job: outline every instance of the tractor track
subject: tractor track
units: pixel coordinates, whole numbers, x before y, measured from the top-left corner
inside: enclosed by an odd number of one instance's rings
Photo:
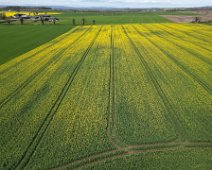
[[[179,119],[175,113],[174,110],[177,110],[172,105],[167,97],[165,93],[158,82],[151,70],[151,69],[148,65],[146,61],[143,57],[139,50],[135,44],[132,40],[127,33],[125,28],[122,26],[123,29],[126,36],[129,40],[135,51],[140,59],[141,63],[146,71],[155,89],[163,102],[165,107],[167,111],[166,115],[165,115],[168,121],[169,120],[175,127],[176,135],[176,139],[174,140],[180,139],[178,138],[184,137],[184,133],[186,133],[179,129],[182,126],[179,120]],[[174,121],[172,118],[173,116],[175,119]],[[171,113],[171,116],[168,114]]]
[[[167,146],[167,148],[159,149],[160,148],[156,149],[149,149],[148,151],[144,150],[139,150],[127,151],[120,154],[115,155],[108,158],[101,159],[94,161],[96,160],[92,161],[92,159],[89,163],[85,164],[82,165],[77,167],[78,168],[74,168],[74,169],[79,170],[85,169],[89,167],[94,166],[107,161],[113,161],[117,159],[122,158],[126,156],[131,156],[140,154],[145,153],[155,152],[164,151],[170,151],[176,149],[177,147],[168,148]]]
[[[193,55],[200,60],[206,64],[210,66],[211,66],[211,61],[203,56],[203,55],[197,52],[192,51],[192,49],[189,49],[185,47],[184,46],[177,43],[172,40],[168,39],[170,38],[165,38],[165,36],[161,35],[158,36],[173,44],[179,48],[180,48],[192,55]],[[186,41],[184,40],[182,40],[178,38],[173,34],[167,31],[166,32],[173,37],[178,40],[180,40],[184,42]],[[165,30],[165,29],[158,27],[159,28],[163,30],[164,32]],[[145,27],[147,26],[143,26],[147,29],[149,29]],[[196,47],[196,44],[192,44],[195,45]],[[207,49],[204,50],[208,51]],[[190,42],[185,42],[188,43]]]
[[[69,168],[71,167],[72,168],[76,168],[82,165],[87,163],[88,162],[92,160],[98,160],[98,159],[103,157],[103,158],[107,156],[108,155],[116,154],[119,150],[115,149],[113,150],[109,150],[104,152],[98,153],[92,155],[86,156],[88,157],[83,157],[79,159],[72,161],[74,162],[63,164],[65,165],[60,165],[50,169],[55,170],[57,170]]]
[[[52,45],[56,43],[52,42],[51,41],[55,41],[54,39],[50,41],[51,42],[50,44],[45,47],[46,48],[41,49],[33,54],[22,60],[9,67],[4,70],[0,72],[0,74],[3,74],[11,69],[24,62],[28,60],[34,56],[35,56],[40,53],[44,51],[48,48],[52,46]],[[59,40],[57,40],[57,43],[58,42],[64,39],[69,36],[69,35],[74,33],[79,29],[81,28],[79,27],[77,27],[77,28],[73,30],[68,34],[63,37]],[[55,51],[53,50],[49,52]]]
[[[64,49],[56,54],[56,55],[45,64],[43,66],[30,76],[19,86],[10,94],[4,99],[0,102],[0,109],[6,104],[13,98],[23,89],[38,76],[41,74],[39,73],[41,73],[47,69],[48,69],[49,65],[56,64],[61,58],[57,56],[63,55],[62,54],[68,49],[66,48]],[[91,27],[89,28],[78,38],[73,42],[70,44],[68,48],[72,48],[73,44],[74,45],[83,38],[84,35],[89,31]],[[40,78],[42,78],[41,76]]]
[[[172,62],[186,74],[196,82],[204,89],[210,94],[212,93],[212,91],[208,84],[204,82],[196,75],[197,74],[190,72],[192,71],[188,70],[188,67],[183,64],[174,57],[173,54],[172,54],[161,48],[154,42],[147,37],[145,38],[147,39],[156,47],[168,57]],[[142,36],[142,35],[137,28],[134,27],[134,28],[137,32],[138,34]]]
[[[23,154],[21,158],[15,167],[15,169],[20,169],[20,170],[24,169],[30,160],[32,156],[36,150],[41,141],[53,118],[55,114],[58,110],[64,98],[76,76],[78,72],[86,57],[90,51],[94,44],[102,29],[102,26],[98,31],[90,44],[82,56],[80,60],[76,66],[74,70],[67,81],[65,85],[62,89],[61,92],[56,101],[42,123],[37,132],[30,143],[26,150]]]
[[[161,143],[134,145],[131,145],[117,149],[103,152],[88,156],[59,166],[54,167],[49,169],[54,170],[73,169],[81,170],[79,169],[82,169],[104,162],[108,160],[112,160],[126,156],[130,156],[139,154],[144,153],[154,152],[165,151],[169,151],[173,150],[173,151],[177,148],[203,148],[201,147],[208,148],[212,148],[212,143],[208,142],[190,142],[187,141],[183,142],[169,142],[165,143],[161,142]]]
[[[103,163],[107,161],[113,161],[117,159],[122,158],[126,156],[131,156],[138,155],[144,153],[154,153],[159,152],[174,151],[178,148],[179,150],[186,149],[190,149],[190,147],[186,145],[178,145],[174,146],[159,148],[153,148],[146,150],[148,149],[141,149],[129,151],[124,152],[120,154],[117,154],[113,156],[97,160],[90,161],[86,164],[84,164],[73,169],[80,170],[85,169],[89,167],[97,165],[101,163]],[[202,147],[206,147],[210,149],[211,149],[211,146],[200,146]],[[198,148],[200,147],[196,147],[194,148]]]
[[[120,148],[120,147],[113,138],[113,134],[114,122],[114,117],[115,109],[114,111],[115,99],[115,76],[114,69],[115,65],[114,60],[114,48],[113,31],[113,26],[111,26],[111,30],[110,41],[111,42],[110,49],[110,73],[109,84],[109,88],[108,93],[109,91],[108,99],[107,116],[107,120],[106,133],[109,140],[110,144],[116,148]]]

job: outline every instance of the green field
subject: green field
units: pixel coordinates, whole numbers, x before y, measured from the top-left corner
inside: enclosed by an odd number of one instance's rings
[[[72,20],[76,18],[76,24],[82,25],[82,18],[86,19],[86,24],[93,24],[92,21],[96,19],[96,24],[102,25],[103,24],[117,24],[138,23],[165,23],[170,22],[169,20],[161,16],[162,15],[199,15],[193,12],[186,12],[178,11],[174,12],[168,11],[148,12],[132,11],[95,11],[61,11],[61,13],[62,14],[54,15],[55,16],[61,19],[59,23],[60,24],[68,24],[68,25],[72,24]],[[21,24],[18,21],[17,24]],[[60,12],[60,11],[56,11],[59,12]]]
[[[0,64],[6,63],[8,61],[37,47],[38,46],[43,44],[68,31],[72,26],[66,25],[55,25],[57,26],[51,25],[44,25],[46,26],[40,25],[35,26],[31,25],[27,25],[23,26],[19,25],[0,25]]]
[[[57,16],[62,19],[61,20],[60,24],[72,24],[72,20],[76,18],[76,24],[82,25],[82,19],[85,18],[87,24],[92,24],[92,20],[96,20],[96,24],[100,25],[105,24],[118,24],[147,23],[165,23],[172,22],[167,19],[161,16],[162,15],[199,15],[193,12],[184,12],[180,11],[172,12],[167,11],[149,12],[129,11],[124,11],[120,12],[114,11],[103,12],[105,11],[100,12],[88,11],[81,11],[72,12],[74,11],[70,12],[62,12],[62,14],[58,15]]]
[[[137,169],[141,168],[148,169],[210,169],[212,158],[212,112],[212,95],[212,50],[211,46],[212,42],[211,26],[198,24],[156,23],[158,24],[141,24],[91,25],[74,27],[63,34],[37,47],[27,51],[10,61],[0,66],[0,139],[0,169],[119,169],[122,164],[127,169]],[[13,29],[9,26],[7,36],[13,33]],[[60,35],[67,27],[56,26],[61,29]]]
[[[110,24],[120,24],[141,23],[167,23],[172,22],[161,15],[186,15],[193,16],[200,15],[196,13],[191,11],[159,11],[155,12],[129,11],[55,11],[61,13],[61,14],[52,15],[58,17],[61,21],[57,23],[59,24],[66,25],[72,25],[73,21],[75,18],[77,26],[82,24],[82,21],[83,17],[86,21],[87,26],[88,25],[93,24],[93,20],[95,20],[97,25]],[[39,22],[37,23],[29,23],[35,25],[41,24]],[[20,22],[16,22],[12,24],[20,24]],[[27,21],[25,24],[29,24]],[[50,23],[45,23],[48,24]]]
[[[85,18],[86,20],[86,24],[92,24],[92,21],[95,20],[97,25],[110,24],[117,24],[144,23],[165,23],[170,22],[169,20],[159,15],[164,14],[169,14],[168,12],[160,13],[154,13],[146,12],[148,13],[142,12],[65,12],[57,16],[61,18],[61,24],[72,24],[72,20],[75,19],[76,19],[76,24],[82,25],[82,19]]]

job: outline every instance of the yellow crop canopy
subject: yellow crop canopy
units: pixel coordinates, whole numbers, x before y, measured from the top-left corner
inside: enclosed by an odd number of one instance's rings
[[[37,14],[36,14],[33,12],[25,12],[27,11],[21,12],[16,12],[10,11],[8,12],[3,12],[6,18],[7,17],[11,17],[15,15],[16,14],[23,14],[31,16],[37,15]],[[43,14],[53,15],[57,15],[62,13],[59,12],[38,12],[38,16],[39,15],[45,15]]]

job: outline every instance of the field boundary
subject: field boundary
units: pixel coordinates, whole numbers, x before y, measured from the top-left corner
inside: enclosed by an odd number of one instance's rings
[[[35,48],[35,49],[45,45],[47,45],[47,46],[43,48],[31,55],[22,60],[21,60],[16,63],[12,65],[7,68],[3,69],[5,70],[0,71],[0,74],[2,74],[6,72],[12,68],[28,60],[34,56],[42,52],[51,46],[52,46],[53,43],[54,45],[54,41],[58,41],[57,42],[62,40],[64,39],[71,34],[75,33],[75,32],[81,28],[81,27],[78,26],[78,27],[72,29],[70,33],[69,33],[63,37],[60,38],[62,39],[57,40],[58,37],[55,37],[57,38],[51,40],[51,41],[45,43]],[[11,62],[19,57],[20,57],[25,54],[25,53],[23,54],[14,59],[8,62]],[[26,53],[27,53],[34,50],[33,48],[32,50],[31,50],[27,52]],[[59,36],[59,37],[63,35],[63,34]],[[2,65],[8,64],[6,63]],[[49,45],[47,44],[50,43]]]

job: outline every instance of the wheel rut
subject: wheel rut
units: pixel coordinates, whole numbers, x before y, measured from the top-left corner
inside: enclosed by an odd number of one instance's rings
[[[115,26],[111,26],[110,45],[111,43],[110,50],[110,71],[109,84],[109,88],[108,92],[109,92],[108,98],[107,117],[107,125],[106,130],[107,136],[111,145],[116,148],[119,149],[121,148],[118,143],[119,143],[116,139],[115,140],[113,136],[113,132],[115,121],[115,107],[114,109],[115,103],[115,75],[114,70],[115,65],[114,60],[114,48],[113,31],[113,27]]]
[[[190,148],[201,148],[203,147],[208,148],[212,148],[212,142],[192,142],[187,141],[183,142],[164,142],[151,144],[131,145],[121,148],[109,151],[105,151],[105,152],[93,155],[80,159],[77,160],[70,163],[67,163],[63,165],[58,166],[50,169],[54,170],[73,169],[83,169],[109,160],[113,160],[127,156],[131,156],[144,153],[166,151],[173,151],[177,149],[185,148],[189,149]]]

